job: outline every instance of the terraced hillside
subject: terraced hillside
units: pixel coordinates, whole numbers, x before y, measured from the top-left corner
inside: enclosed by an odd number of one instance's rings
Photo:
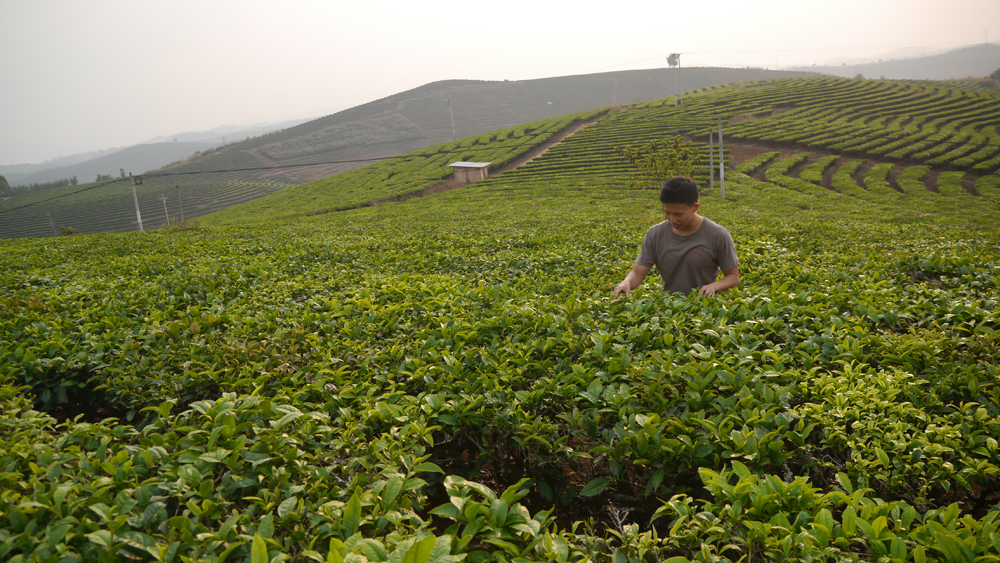
[[[908,83],[839,79],[790,79],[716,88],[689,96],[682,107],[675,107],[670,99],[655,101],[601,117],[598,123],[571,136],[541,157],[502,176],[505,183],[533,183],[551,175],[582,178],[594,184],[621,185],[630,172],[628,163],[615,152],[615,146],[634,145],[678,135],[696,143],[705,165],[698,178],[704,186],[719,181],[708,176],[708,133],[717,133],[721,122],[727,166],[754,179],[806,194],[828,196],[836,192],[862,199],[879,200],[905,195],[919,196],[931,204],[939,196],[990,194],[990,186],[1000,168],[1000,93],[925,86]],[[336,210],[338,201],[350,202],[342,208],[421,191],[428,183],[406,185],[372,176],[375,170],[390,179],[399,164],[389,161],[357,175],[374,195],[345,196],[354,175],[330,178],[322,182],[286,190],[279,198],[264,198],[251,206],[205,218],[208,224],[269,219],[272,200],[290,214],[305,215]],[[508,131],[463,142],[472,150],[453,154],[489,160],[491,141],[507,139]],[[454,145],[443,145],[423,151],[430,154],[453,150]]]
[[[877,153],[842,154],[809,144],[824,128],[779,141],[756,137],[751,125],[792,135],[788,119],[835,121],[838,104],[853,98],[851,124],[886,91],[941,131],[949,124],[920,101],[937,97],[960,116],[974,95],[845,80],[775,82],[692,97],[683,109],[659,102],[605,115],[522,166],[464,188],[366,207],[364,191],[411,195],[431,178],[436,151],[425,151],[288,193],[302,195],[218,218],[235,224],[190,229],[0,241],[0,557],[6,561],[486,562],[962,562],[1000,559],[1000,246],[1000,175],[973,162],[963,168]],[[614,299],[610,292],[631,267],[646,229],[664,218],[654,190],[632,189],[615,145],[683,133],[699,140],[719,121],[748,129],[727,155],[726,198],[706,188],[700,212],[731,230],[740,262],[740,286],[715,297],[663,293],[651,279],[628,298]],[[518,131],[506,131],[452,149],[519,159]],[[920,130],[890,139],[892,152],[927,139]],[[525,127],[523,134],[559,128],[552,120]]]
[[[137,192],[141,212],[149,225],[158,228],[166,223],[160,197],[166,195],[169,216],[192,218],[298,185],[384,159],[453,140],[450,111],[454,111],[455,133],[460,141],[499,129],[580,112],[660,98],[676,91],[677,71],[657,70],[615,72],[522,81],[451,81],[435,82],[281,131],[205,151],[184,163],[158,172],[163,176],[146,175]],[[52,235],[49,214],[56,225],[68,226],[81,233],[138,230],[130,187],[117,184],[107,189],[87,190],[84,198],[51,199],[66,191],[24,195],[0,204],[0,238]],[[695,90],[732,82],[764,79],[779,76],[802,76],[814,73],[789,73],[752,69],[685,68],[680,71],[682,89]],[[103,166],[102,173],[118,170],[119,165]],[[22,205],[44,199],[48,203],[26,207]],[[138,175],[145,170],[126,170]]]

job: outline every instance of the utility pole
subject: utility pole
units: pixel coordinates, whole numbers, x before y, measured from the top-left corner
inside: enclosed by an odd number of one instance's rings
[[[169,216],[167,207],[166,202],[168,198],[167,196],[161,194],[160,199],[164,206],[165,216],[167,226],[171,225],[170,224]]]
[[[135,188],[136,184],[136,179],[130,172],[129,175],[131,182],[134,200],[135,206],[136,215],[140,231],[144,232],[141,216],[138,203],[137,196]],[[141,178],[140,183],[141,185]]]
[[[677,69],[675,76],[675,106],[679,106],[683,102],[680,91],[680,57],[681,53],[672,53],[667,57],[668,65]]]
[[[677,88],[679,103],[678,105],[683,105],[683,92],[681,88],[681,74],[680,55],[678,52],[677,57],[677,61],[676,76]]]
[[[709,138],[708,142],[709,150],[709,164],[710,186],[709,185],[710,190],[714,190],[714,170],[713,147],[713,132],[710,127],[709,134]]]
[[[176,190],[179,203],[180,210],[181,216],[181,225],[184,225],[185,221],[182,202],[179,191],[179,185],[175,185]]]
[[[456,137],[454,117],[451,98],[450,97],[444,100],[448,105],[451,117],[451,125],[453,141],[454,141]]]
[[[725,160],[723,150],[723,144],[722,123],[720,118],[718,122],[719,126],[719,133],[718,137],[719,143],[719,152],[720,190],[721,199],[725,200],[725,189],[724,176]]]

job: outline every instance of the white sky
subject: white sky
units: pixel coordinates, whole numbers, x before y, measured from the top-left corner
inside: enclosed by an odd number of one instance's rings
[[[944,48],[1000,40],[1000,0],[720,0],[679,2],[636,0],[625,3],[525,0],[483,2],[344,0],[0,0],[0,164],[39,162],[62,155],[134,144],[155,136],[208,129],[225,124],[245,124],[321,116],[431,82],[446,79],[516,80],[664,66],[667,53],[682,52],[682,66],[777,67],[825,62],[833,58],[876,55],[904,47]]]

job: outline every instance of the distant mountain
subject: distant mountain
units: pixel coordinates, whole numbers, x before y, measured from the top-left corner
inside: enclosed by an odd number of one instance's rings
[[[29,185],[33,183],[42,183],[71,178],[75,175],[81,183],[93,182],[98,174],[118,177],[121,169],[136,174],[160,168],[165,165],[185,159],[196,152],[214,147],[213,143],[176,142],[135,145],[103,156],[67,166],[50,168],[22,176],[16,181],[10,181],[11,185]]]
[[[163,143],[170,142],[206,142],[218,144],[226,144],[231,142],[243,140],[247,137],[255,137],[301,124],[316,119],[312,118],[292,120],[276,123],[261,123],[249,125],[224,125],[205,131],[183,132],[172,135],[159,136],[142,142],[141,144]]]
[[[881,78],[897,80],[950,80],[971,77],[985,77],[1000,67],[1000,44],[981,44],[953,50],[933,56],[884,60],[862,64],[820,65],[792,67],[786,70],[801,71],[808,71],[848,78],[852,78],[860,74],[867,78]]]
[[[0,165],[0,175],[5,176],[11,185],[19,185],[21,179],[33,173],[52,168],[58,168],[65,167],[92,159],[118,151],[121,148],[110,148],[104,150],[81,153],[65,156],[61,156],[55,159],[40,163],[29,163],[9,165]]]
[[[846,57],[836,57],[821,64],[820,66],[832,66],[855,65],[873,63],[881,60],[885,61],[890,60],[894,60],[929,57],[945,53],[955,48],[906,47],[905,47],[872,56],[848,58]]]
[[[189,157],[198,152],[292,127],[311,120],[312,118],[286,121],[278,123],[264,123],[249,125],[224,125],[205,131],[185,132],[153,138],[129,148],[114,148],[62,157],[43,163],[0,166],[0,175],[4,175],[12,186],[51,182],[76,176],[80,182],[93,181],[97,174],[109,174],[117,176],[120,169],[137,174],[166,166]]]

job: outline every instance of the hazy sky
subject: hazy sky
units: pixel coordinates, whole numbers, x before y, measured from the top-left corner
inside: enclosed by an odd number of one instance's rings
[[[905,47],[944,48],[1000,40],[1000,0],[749,0],[600,2],[523,0],[481,2],[344,0],[0,0],[0,164],[39,162],[62,155],[134,144],[155,136],[208,129],[225,124],[246,124],[321,116],[441,79],[515,80],[665,66],[667,53],[682,52],[681,66],[778,67],[878,54]]]

